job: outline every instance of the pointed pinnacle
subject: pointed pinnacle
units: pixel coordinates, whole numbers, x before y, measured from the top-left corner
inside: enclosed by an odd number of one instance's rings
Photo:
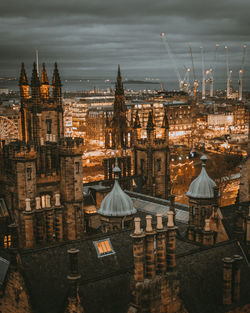
[[[147,127],[146,129],[149,131],[152,131],[153,130],[155,125],[154,126],[152,112],[151,110],[149,113],[147,125]]]
[[[40,86],[40,82],[37,74],[37,69],[35,61],[33,64],[33,68],[31,82],[31,86],[37,87]]]
[[[21,70],[20,74],[19,85],[28,85],[28,81],[25,69],[24,63],[22,63],[21,66]]]
[[[49,84],[49,82],[45,66],[45,63],[42,64],[42,68],[41,81],[40,79],[41,84]]]

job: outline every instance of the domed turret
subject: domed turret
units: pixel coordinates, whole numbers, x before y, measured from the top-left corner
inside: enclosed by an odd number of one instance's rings
[[[214,189],[216,186],[216,184],[208,175],[205,168],[206,166],[207,157],[204,154],[201,158],[202,162],[202,169],[200,174],[195,180],[194,179],[190,185],[188,192],[185,194],[189,197],[199,199],[210,199],[214,198]]]
[[[100,208],[98,211],[99,214],[103,216],[112,217],[122,217],[132,215],[136,213],[136,209],[134,208],[132,199],[121,189],[118,179],[119,179],[119,174],[121,171],[117,163],[117,158],[116,160],[116,164],[113,170],[113,171],[115,175],[115,182],[112,191],[108,194],[106,196],[103,200]]]

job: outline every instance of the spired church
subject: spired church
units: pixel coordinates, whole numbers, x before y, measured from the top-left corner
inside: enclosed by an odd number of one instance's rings
[[[153,115],[149,113],[147,127],[147,138],[140,138],[140,121],[137,113],[134,122],[128,128],[120,68],[118,74],[113,120],[109,124],[107,139],[110,148],[132,145],[134,160],[134,176],[145,193],[123,190],[120,182],[129,173],[124,165],[129,161],[117,158],[107,163],[108,171],[114,181],[110,191],[102,186],[96,187],[92,205],[96,207],[95,216],[88,216],[83,192],[82,179],[83,175],[82,164],[83,143],[81,139],[64,138],[61,80],[56,63],[51,84],[48,79],[44,64],[40,80],[34,64],[31,80],[29,84],[23,63],[19,83],[21,100],[20,119],[21,139],[7,144],[1,141],[0,152],[0,313],[18,312],[59,313],[183,313],[250,312],[250,274],[249,265],[250,235],[250,215],[248,211],[249,202],[240,202],[239,198],[235,205],[223,208],[219,206],[219,189],[206,172],[210,162],[204,154],[201,158],[201,172],[192,182],[186,193],[189,199],[189,206],[176,203],[170,192],[168,130],[167,112],[161,125],[165,135],[160,139],[155,137]]]

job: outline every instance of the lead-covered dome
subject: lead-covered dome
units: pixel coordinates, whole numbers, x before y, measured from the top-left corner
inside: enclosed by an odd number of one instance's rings
[[[108,193],[101,203],[101,207],[98,211],[98,213],[104,216],[115,216],[119,217],[131,215],[136,213],[137,212],[133,205],[133,201],[132,200],[121,188],[118,181],[119,176],[118,175],[120,171],[121,171],[116,162],[116,166],[114,167],[113,171],[115,175],[115,182],[113,187],[110,193]]]
[[[190,185],[188,192],[185,194],[189,197],[196,198],[209,199],[214,198],[214,187],[216,187],[216,184],[208,175],[205,168],[206,166],[207,157],[204,154],[201,158],[202,162],[202,169],[200,174],[195,180],[194,179]]]

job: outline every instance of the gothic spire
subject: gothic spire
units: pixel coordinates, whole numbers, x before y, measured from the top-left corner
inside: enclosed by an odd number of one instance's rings
[[[134,129],[141,128],[140,119],[139,118],[138,109],[136,112],[135,122],[134,120],[134,127],[133,125]]]
[[[123,93],[124,93],[121,74],[120,67],[120,65],[118,65],[117,78],[116,87],[116,91],[119,90]]]
[[[169,129],[169,125],[168,121],[167,112],[165,108],[164,112],[164,116],[161,128],[168,129]]]
[[[31,82],[31,87],[40,87],[40,82],[38,76],[37,69],[35,61],[33,64],[33,68]]]
[[[60,86],[62,86],[60,77],[57,66],[57,63],[55,63],[54,68],[53,77],[52,81],[54,86],[62,87]]]
[[[41,81],[40,79],[41,84],[49,84],[49,82],[45,66],[45,63],[42,64],[42,68]]]
[[[147,129],[146,127],[147,131],[151,132],[149,131],[153,131],[155,126],[153,122],[153,114],[151,110],[149,113],[147,125]]]
[[[19,86],[24,85],[28,85],[28,82],[26,73],[24,65],[24,63],[21,64],[21,69],[19,82]]]

